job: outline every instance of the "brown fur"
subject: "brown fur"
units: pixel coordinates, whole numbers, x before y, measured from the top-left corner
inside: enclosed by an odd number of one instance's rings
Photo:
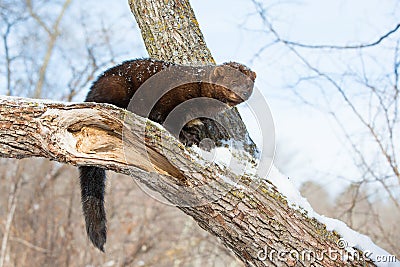
[[[179,112],[180,118],[174,118],[170,124],[164,125],[169,131],[177,136],[181,142],[187,145],[199,144],[205,132],[209,131],[209,122],[214,115],[224,109],[238,104],[248,99],[251,95],[256,74],[244,65],[233,62],[215,66],[184,66],[151,59],[139,59],[125,62],[106,71],[94,82],[86,98],[86,102],[110,103],[122,108],[127,108],[132,98],[135,97],[129,110],[161,124],[164,123],[169,113],[186,101],[204,97],[218,101],[194,102]],[[86,224],[87,234],[94,245],[103,252],[106,239],[106,216],[104,206],[104,191],[106,175],[103,169],[97,167],[79,166],[82,200],[82,206]],[[196,114],[208,113],[203,118],[197,119]],[[226,138],[223,133],[219,132],[218,137]],[[165,88],[174,88],[166,93]],[[153,99],[158,96],[163,96],[159,99]]]
[[[216,66],[200,66],[196,67],[188,66],[183,66],[156,60],[148,59],[141,59],[137,60],[127,61],[104,72],[93,85],[88,94],[86,100],[88,102],[95,102],[110,103],[122,108],[127,108],[130,101],[135,93],[148,79],[164,70],[164,75],[155,79],[153,87],[142,93],[146,99],[152,99],[153,94],[162,96],[157,103],[150,103],[142,102],[142,106],[148,104],[154,106],[152,112],[148,116],[151,120],[162,123],[167,115],[178,105],[190,99],[202,97],[206,97],[218,100],[230,106],[234,106],[248,99],[251,95],[256,74],[242,64],[231,62]],[[200,81],[198,82],[186,83],[175,87],[175,86],[172,85],[181,81]],[[176,87],[175,88],[164,94],[162,89]],[[140,113],[143,108],[136,108],[136,113]]]

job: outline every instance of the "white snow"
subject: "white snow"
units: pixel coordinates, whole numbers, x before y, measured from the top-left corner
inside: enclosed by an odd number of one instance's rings
[[[234,173],[239,177],[246,174],[255,174],[256,172],[254,165],[242,158],[248,159],[252,157],[249,154],[241,149],[232,148],[232,146],[215,147],[209,151],[202,150],[202,149],[195,145],[194,145],[189,148],[192,152],[188,154],[197,162],[204,166],[214,163],[223,169],[227,168]],[[237,182],[226,176],[221,175],[220,178],[226,183],[237,189],[242,190],[247,190],[244,186],[238,184]]]
[[[377,266],[384,267],[400,266],[400,263],[398,259],[394,262],[383,262],[382,258],[389,258],[394,256],[383,249],[374,244],[370,238],[353,230],[343,222],[339,220],[326,217],[315,212],[307,200],[301,196],[300,192],[295,187],[293,183],[274,166],[273,166],[269,174],[266,179],[276,186],[280,193],[285,196],[293,208],[300,208],[307,211],[309,217],[317,219],[321,223],[325,224],[328,231],[336,231],[342,238],[347,245],[347,249],[351,252],[351,248],[356,248],[364,252],[366,256],[373,260]]]
[[[353,230],[342,221],[321,215],[314,211],[310,204],[300,193],[289,178],[281,173],[275,166],[272,166],[267,177],[265,179],[271,182],[286,199],[291,207],[296,209],[300,209],[307,212],[307,216],[317,219],[321,223],[325,224],[328,231],[335,231],[343,238],[339,239],[346,245],[342,247],[350,254],[355,252],[354,248],[359,249],[379,267],[387,267],[400,266],[400,262],[397,258],[394,263],[388,261],[384,262],[383,258],[390,259],[393,261],[393,256],[383,249],[374,244],[370,238]],[[257,170],[252,164],[241,161],[237,156],[244,152],[230,147],[217,147],[208,152],[196,146],[192,146],[191,149],[196,155],[190,154],[194,160],[203,165],[210,164],[211,161],[223,168],[228,168],[235,173],[239,175],[248,174],[256,174]],[[246,189],[229,178],[224,176],[222,179],[227,183],[239,189]]]
[[[251,174],[255,174],[256,172],[255,166],[257,166],[257,162],[253,163],[242,159],[251,159],[252,157],[246,152],[240,148],[232,148],[232,145],[228,147],[216,147],[208,151],[203,150],[197,146],[193,145],[190,149],[195,154],[189,154],[193,159],[202,164],[210,164],[211,161],[216,164],[222,168],[228,168],[234,173],[238,175]]]

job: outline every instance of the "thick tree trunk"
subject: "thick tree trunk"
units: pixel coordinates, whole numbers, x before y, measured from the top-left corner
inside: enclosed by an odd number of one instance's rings
[[[194,65],[201,65],[216,64],[206,44],[193,11],[188,0],[173,0],[167,1],[155,0],[129,0],[131,9],[141,30],[145,45],[150,57],[179,64]]]
[[[285,198],[267,181],[250,176],[238,177],[228,169],[223,169],[214,164],[207,166],[193,154],[192,150],[186,148],[161,127],[140,117],[109,105],[101,104],[66,104],[41,102],[30,99],[3,97],[0,101],[0,156],[5,157],[21,158],[28,157],[44,157],[60,162],[76,165],[80,164],[101,166],[120,173],[131,174],[152,189],[158,192],[196,220],[202,228],[217,236],[248,266],[312,266],[344,266],[346,263],[337,254],[331,258],[327,253],[331,250],[335,250],[339,253],[346,253],[337,244],[339,236],[332,232],[327,231],[325,226],[299,210],[291,208]],[[319,256],[311,259],[281,254],[285,252],[302,255],[306,252],[312,252]],[[347,262],[348,266],[372,266],[374,265],[361,259]],[[147,152],[143,150],[143,135]],[[236,186],[229,181],[239,181]],[[174,155],[174,160],[170,160],[170,155]],[[130,151],[125,156],[124,151]]]
[[[150,57],[157,59],[185,65],[205,65],[216,64],[206,44],[193,11],[188,0],[129,0],[129,4],[141,31],[145,45]],[[236,108],[233,108],[219,115],[216,119],[222,125],[234,125],[235,127],[230,131],[232,139],[240,143],[232,146],[242,147],[254,157],[258,157],[257,148],[247,131],[245,126]],[[218,144],[220,133],[218,126],[214,121],[205,119],[201,120],[212,130],[203,138],[209,138]]]

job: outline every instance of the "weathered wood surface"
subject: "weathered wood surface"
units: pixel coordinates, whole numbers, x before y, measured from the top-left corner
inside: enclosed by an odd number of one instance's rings
[[[291,208],[285,198],[267,181],[249,176],[238,177],[233,173],[214,164],[204,164],[201,159],[197,160],[192,151],[187,149],[158,125],[148,122],[143,118],[109,105],[88,103],[82,104],[72,104],[41,102],[36,100],[7,97],[1,97],[0,102],[0,156],[5,157],[23,158],[28,157],[43,157],[60,162],[76,165],[94,165],[118,172],[131,175],[152,189],[160,193],[199,223],[202,228],[217,236],[248,266],[310,266],[312,260],[296,260],[288,255],[280,257],[275,253],[287,251],[296,251],[301,255],[306,252],[322,253],[331,249],[343,252],[336,244],[339,238],[337,234],[327,231],[324,225],[308,217],[304,212]],[[327,255],[314,262],[314,266],[344,266],[344,262],[339,258],[333,259]],[[267,248],[276,252],[270,257],[264,257],[263,250]],[[362,260],[348,262],[349,266],[364,266]],[[237,186],[226,180],[237,181]],[[373,266],[370,262],[366,265]]]

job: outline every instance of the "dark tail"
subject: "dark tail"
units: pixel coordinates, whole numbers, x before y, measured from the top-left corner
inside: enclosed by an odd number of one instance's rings
[[[104,205],[105,182],[106,178],[105,170],[101,168],[88,166],[80,166],[79,169],[80,174],[81,196],[82,206],[86,224],[86,230],[89,238],[94,245],[99,249],[104,252],[104,245],[106,242],[106,215]]]

